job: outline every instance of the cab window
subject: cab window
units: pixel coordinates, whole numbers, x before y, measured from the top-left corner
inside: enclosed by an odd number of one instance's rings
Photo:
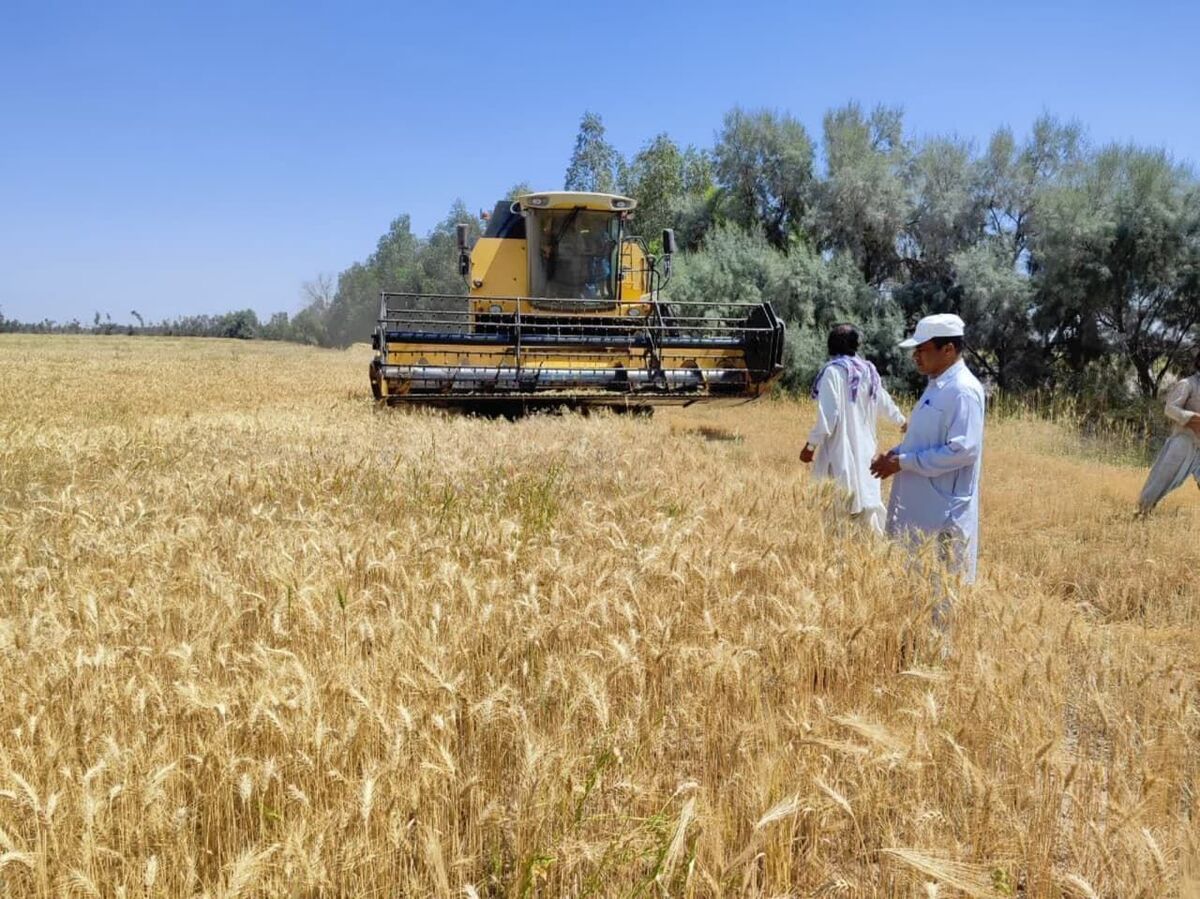
[[[610,213],[578,209],[548,211],[540,216],[540,263],[546,296],[554,298],[593,298],[610,299],[615,296],[615,279],[618,220]]]

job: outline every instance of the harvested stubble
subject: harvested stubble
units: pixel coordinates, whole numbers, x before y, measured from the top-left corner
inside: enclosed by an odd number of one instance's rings
[[[952,650],[945,659],[928,627],[927,589],[894,552],[846,533],[796,461],[809,407],[780,401],[731,410],[661,412],[655,419],[539,417],[514,423],[375,410],[365,394],[365,349],[331,353],[290,346],[160,339],[0,337],[0,895],[135,896],[633,896],[1187,896],[1196,850],[1198,595],[1200,499],[1192,488],[1171,498],[1150,525],[1129,514],[1143,471],[1088,463],[1063,429],[1024,418],[992,421],[988,437],[981,585],[960,600]]]

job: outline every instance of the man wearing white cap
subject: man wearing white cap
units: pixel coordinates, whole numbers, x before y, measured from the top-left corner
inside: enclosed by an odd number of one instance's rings
[[[921,318],[912,336],[899,345],[911,349],[916,368],[928,378],[928,385],[909,418],[908,429],[902,444],[873,462],[872,473],[880,479],[894,478],[889,505],[887,533],[915,547],[926,540],[935,540],[940,560],[967,583],[973,582],[977,566],[980,473],[983,443],[985,396],[982,386],[961,360],[965,324],[957,315],[941,314]],[[943,597],[935,611],[935,621],[941,622],[949,612],[949,597]]]

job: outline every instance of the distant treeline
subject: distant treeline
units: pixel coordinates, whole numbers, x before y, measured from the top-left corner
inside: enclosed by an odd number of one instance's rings
[[[970,362],[984,379],[1009,392],[1045,391],[1121,399],[1152,396],[1200,342],[1200,186],[1192,169],[1160,149],[1133,145],[1091,146],[1079,125],[1043,115],[1022,138],[1002,127],[981,147],[953,136],[916,137],[905,132],[900,109],[849,104],[826,114],[819,143],[788,113],[735,108],[726,115],[711,148],[679,147],[666,133],[654,137],[627,159],[608,143],[600,117],[584,114],[562,185],[567,189],[623,192],[638,199],[635,227],[656,248],[662,228],[674,227],[682,249],[666,299],[769,300],[789,326],[787,385],[802,389],[824,357],[824,334],[837,321],[853,321],[864,330],[867,354],[894,380],[912,378],[912,366],[895,345],[910,322],[928,312],[958,312],[969,324]],[[305,285],[306,305],[297,316],[276,315],[263,324],[250,312],[187,318],[134,331],[295,340],[329,347],[366,340],[374,326],[380,290],[459,294],[465,291],[455,265],[454,224],[465,221],[478,236],[481,217],[458,199],[444,221],[423,238],[414,235],[408,215],[399,215],[365,260]],[[558,186],[517,184],[508,195]]]
[[[275,313],[267,322],[262,322],[255,311],[248,309],[216,315],[198,315],[147,323],[136,311],[131,313],[134,322],[122,323],[112,321],[111,316],[101,317],[98,313],[90,324],[85,324],[77,320],[65,323],[48,320],[33,323],[21,322],[0,316],[0,333],[20,333],[175,336],[278,340],[318,343],[317,332],[308,332],[313,316],[302,312],[291,318],[285,313]]]

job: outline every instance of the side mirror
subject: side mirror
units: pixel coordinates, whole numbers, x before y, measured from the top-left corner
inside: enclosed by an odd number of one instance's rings
[[[464,223],[458,223],[456,226],[456,239],[459,252],[458,263],[458,269],[460,276],[466,278],[470,270],[470,254],[468,248],[468,225]]]
[[[663,251],[661,259],[661,265],[662,281],[660,286],[664,286],[670,280],[672,272],[672,258],[677,249],[675,237],[673,229],[664,229],[662,233],[662,245]]]

